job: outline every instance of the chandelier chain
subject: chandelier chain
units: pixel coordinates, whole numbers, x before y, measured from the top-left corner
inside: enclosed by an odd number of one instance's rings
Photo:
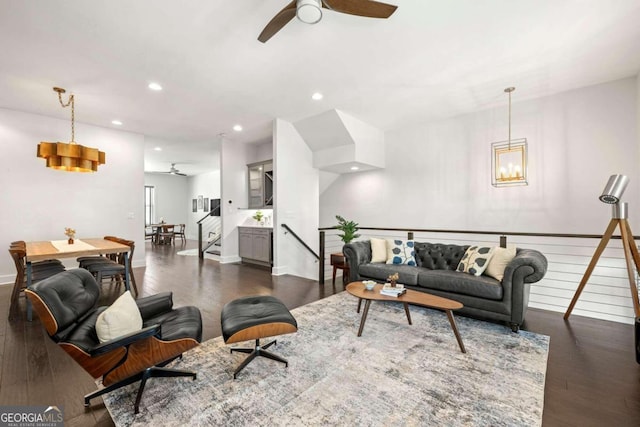
[[[70,95],[68,100],[66,104],[62,101],[61,93],[63,92],[58,91],[58,95],[59,101],[62,107],[65,108],[71,105],[71,143],[75,143],[75,108],[74,95],[72,94]]]
[[[508,127],[508,150],[511,151],[511,104],[511,94],[512,90],[511,90],[508,92],[509,96],[509,108]]]

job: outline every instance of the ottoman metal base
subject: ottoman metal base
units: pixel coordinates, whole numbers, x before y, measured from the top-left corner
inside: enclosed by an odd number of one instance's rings
[[[234,373],[234,379],[236,379],[238,373],[244,369],[252,360],[259,356],[271,359],[285,364],[285,368],[289,366],[287,360],[279,356],[265,350],[278,342],[275,340],[263,346],[260,346],[259,339],[255,339],[255,348],[231,348],[230,350],[232,354],[235,351],[244,353],[248,353],[249,355],[237,368]]]

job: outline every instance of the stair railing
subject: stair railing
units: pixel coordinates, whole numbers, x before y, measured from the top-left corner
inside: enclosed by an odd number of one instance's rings
[[[207,236],[209,236],[213,233],[221,234],[220,231],[220,217],[211,215],[211,211],[204,216],[204,217],[197,221],[198,229],[198,255],[200,259],[204,259],[204,254],[206,250],[219,240],[219,237],[207,242],[207,244],[204,243],[203,235],[205,234],[205,226]]]
[[[300,243],[306,248],[309,253],[310,253],[319,261],[321,260],[320,256],[299,236],[286,224],[285,225],[284,223],[280,225],[285,229],[285,234],[289,233]]]

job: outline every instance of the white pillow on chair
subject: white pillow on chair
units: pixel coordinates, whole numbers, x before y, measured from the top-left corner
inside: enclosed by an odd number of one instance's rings
[[[143,323],[140,312],[130,292],[131,291],[127,291],[122,295],[108,308],[98,315],[95,326],[98,337],[101,343],[138,331],[142,329]]]

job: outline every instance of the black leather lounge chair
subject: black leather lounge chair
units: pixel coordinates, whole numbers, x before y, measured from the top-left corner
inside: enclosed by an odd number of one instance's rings
[[[196,373],[165,368],[164,366],[201,342],[202,332],[201,312],[195,307],[173,308],[172,294],[168,292],[135,300],[143,321],[142,330],[101,343],[98,339],[95,326],[98,315],[108,307],[95,307],[100,295],[100,288],[91,274],[83,269],[73,269],[58,274],[34,285],[25,291],[39,316],[50,337],[93,377],[102,379],[102,388],[85,396],[85,406],[89,406],[89,400],[137,381],[141,381],[134,407],[137,414],[146,381],[152,377],[188,376],[196,379]]]

